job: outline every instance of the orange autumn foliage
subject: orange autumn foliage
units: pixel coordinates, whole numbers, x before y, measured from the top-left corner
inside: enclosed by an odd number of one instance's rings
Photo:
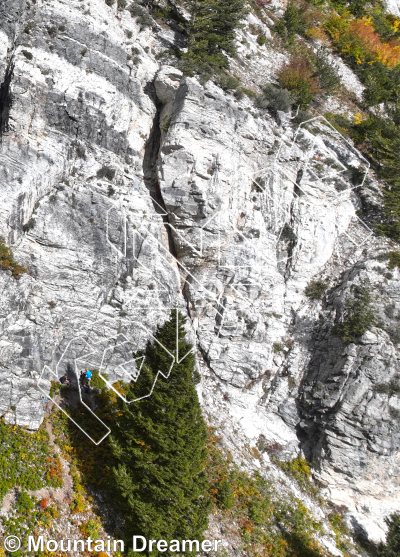
[[[349,27],[349,32],[359,38],[364,44],[366,51],[370,54],[374,56],[376,60],[381,62],[387,66],[394,66],[400,63],[400,42],[396,39],[386,43],[382,41],[379,35],[374,29],[372,22],[368,19],[362,19],[351,23]]]
[[[335,45],[340,51],[353,57],[358,64],[379,62],[388,67],[393,67],[400,63],[400,43],[398,39],[394,39],[389,42],[383,42],[379,35],[375,30],[371,19],[367,18],[351,21],[342,17],[334,17],[326,23],[324,27],[334,41]]]
[[[0,270],[6,270],[10,271],[15,279],[19,280],[20,275],[27,272],[27,268],[21,265],[16,262],[10,249],[6,246],[0,237]]]

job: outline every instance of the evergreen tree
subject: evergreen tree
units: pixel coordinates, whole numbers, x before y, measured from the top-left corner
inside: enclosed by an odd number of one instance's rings
[[[122,411],[118,430],[114,432],[111,441],[112,452],[118,463],[113,470],[116,487],[125,502],[129,535],[141,535],[148,539],[180,540],[185,539],[202,539],[202,532],[207,528],[210,505],[208,494],[208,482],[205,472],[207,453],[207,431],[195,388],[194,374],[195,356],[191,353],[180,363],[175,363],[168,379],[159,377],[152,394],[149,398],[130,404],[121,403]],[[127,398],[133,400],[149,393],[159,370],[166,374],[170,368],[172,359],[157,342],[148,343],[145,353],[146,359],[139,380],[130,386]],[[176,352],[176,318],[174,313],[170,320],[157,330],[156,338],[171,353]],[[178,325],[179,357],[183,357],[193,348],[185,339],[184,325],[186,320],[179,314]],[[155,555],[154,551],[140,555]]]
[[[386,545],[381,545],[378,552],[381,557],[400,557],[400,513],[395,513],[389,518],[385,520],[388,526],[388,532],[386,536]]]
[[[243,0],[187,0],[185,4],[191,16],[191,20],[187,30],[189,39],[188,46],[188,52],[183,57],[193,70],[200,70],[212,72],[216,69],[228,68],[229,63],[226,55],[233,56],[236,52],[235,44],[236,34],[236,29],[239,28],[245,12],[245,5]]]
[[[344,308],[344,315],[343,321],[336,324],[333,328],[333,333],[337,335],[346,343],[356,343],[359,339],[369,328],[375,324],[376,320],[375,313],[372,304],[372,295],[367,283],[356,286],[353,298],[346,300]]]
[[[305,30],[305,23],[303,18],[302,11],[298,8],[291,2],[290,2],[284,14],[283,18],[285,22],[288,35],[289,39],[293,41],[295,34],[302,34]]]

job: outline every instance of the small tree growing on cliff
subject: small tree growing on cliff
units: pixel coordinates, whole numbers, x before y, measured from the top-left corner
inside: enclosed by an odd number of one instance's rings
[[[375,315],[372,306],[372,298],[370,289],[366,283],[356,287],[353,299],[346,300],[344,310],[343,321],[335,325],[333,329],[334,334],[338,336],[346,343],[355,343],[367,330],[367,329],[375,324]]]
[[[400,513],[394,513],[390,518],[384,519],[388,527],[388,531],[386,537],[386,545],[381,544],[378,553],[380,557],[400,557]]]
[[[188,37],[188,52],[182,56],[186,66],[194,71],[201,71],[207,68],[210,73],[225,68],[229,65],[227,55],[233,56],[236,52],[235,45],[236,31],[239,27],[246,11],[244,0],[186,0],[185,4],[191,16],[187,29]]]
[[[207,527],[210,501],[207,495],[208,481],[205,472],[207,453],[207,429],[203,419],[195,387],[194,355],[190,353],[181,363],[175,363],[169,379],[165,380],[160,377],[150,398],[128,405],[122,402],[119,429],[113,433],[111,441],[112,452],[118,463],[113,470],[116,487],[125,502],[128,531],[130,535],[142,535],[148,539],[202,539],[202,533]],[[149,343],[145,351],[146,364],[142,369],[140,380],[130,387],[127,397],[133,399],[149,394],[158,370],[167,372],[171,364],[171,357],[156,343]],[[175,315],[158,330],[155,338],[173,354],[176,344],[176,322]],[[179,314],[178,325],[179,351],[181,355],[188,353],[192,347],[185,339],[184,318]]]

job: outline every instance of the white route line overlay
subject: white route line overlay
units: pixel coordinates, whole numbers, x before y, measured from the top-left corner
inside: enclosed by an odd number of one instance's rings
[[[58,407],[94,444],[98,445],[109,435],[111,431],[83,400],[78,375],[78,361],[86,362],[90,356],[96,354],[96,345],[103,341],[90,344],[79,335],[69,342],[54,372],[46,365],[37,381],[38,389]],[[88,345],[89,353],[74,359],[75,374],[77,379],[80,401],[108,432],[97,442],[40,386],[45,370],[58,380],[59,365],[70,345],[78,338]],[[333,200],[337,199],[351,191],[363,186],[370,168],[370,164],[360,152],[323,116],[318,116],[300,124],[294,135],[291,145],[287,145],[285,136],[282,138],[273,162],[268,168],[258,170],[253,181],[265,195],[266,205],[273,201],[276,214],[275,201],[269,194],[264,185],[259,183],[257,179],[264,170],[270,172],[278,169],[294,185],[305,195],[309,197],[297,182],[290,170],[283,168],[279,161],[284,144],[292,150],[303,127],[314,121],[320,120],[340,136],[352,153],[366,164],[366,168],[363,178],[362,183],[335,195]],[[178,337],[178,311],[176,308],[176,356],[167,349],[156,339],[151,331],[141,323],[131,322],[142,329],[171,357],[171,365],[166,373],[158,370],[150,392],[142,397],[129,401],[118,391],[102,373],[107,352],[113,350],[126,343],[130,342],[123,334],[125,341],[104,350],[99,372],[101,378],[111,390],[127,404],[139,401],[151,396],[160,375],[165,379],[169,378],[175,364],[181,363],[194,349],[193,347],[183,358],[179,359]],[[111,248],[121,257],[127,257],[127,228],[130,224],[125,212],[121,207],[115,204],[107,211],[106,230],[106,239]],[[132,227],[133,233],[133,241],[136,234],[141,238],[143,242],[151,238],[161,250],[167,251],[167,256],[159,255],[165,262],[172,266],[171,258],[177,264],[176,273],[186,284],[189,277],[205,292],[211,297],[219,308],[221,304],[221,295],[217,295],[200,283],[186,267],[170,253],[164,245],[147,229],[144,234],[137,229]],[[123,227],[123,250],[118,249],[110,239],[109,219],[110,211],[119,211]],[[204,256],[204,229],[211,221],[220,216],[221,209],[209,217],[200,230],[200,245],[199,249],[185,238],[178,230],[169,223],[165,223],[174,233],[200,257]],[[313,170],[311,160],[315,150],[318,136],[314,136],[313,142],[306,159],[297,170],[309,171],[319,182],[322,178]],[[135,383],[138,379],[144,363],[144,358],[140,357],[125,362],[125,365],[139,359],[143,359],[140,368],[136,375],[130,374],[121,363],[118,367]],[[221,240],[219,231],[216,248],[218,252],[218,268],[235,270],[237,266],[221,266]],[[350,241],[357,245],[363,245],[374,232],[356,215],[359,222],[368,230],[369,234],[361,244],[356,242],[345,232]],[[167,292],[165,288],[149,269],[145,269],[138,257],[134,256],[136,263],[152,276],[161,287],[161,291]],[[161,212],[149,214],[150,218],[166,216],[165,211],[157,202],[153,200]],[[235,294],[252,306],[255,305],[245,297],[234,286],[230,285]],[[214,307],[215,312],[221,318],[218,335],[222,328],[226,312],[222,314]],[[232,230],[238,234],[244,241],[249,239],[231,223]],[[335,156],[336,162],[341,166],[340,175],[349,169]],[[281,229],[277,239],[278,243],[282,233]],[[294,199],[299,197],[297,193],[293,192]],[[281,223],[283,227],[287,220],[283,219]],[[282,212],[287,213],[286,209],[281,206]],[[187,277],[181,276],[183,271]],[[278,211],[280,203],[278,199]]]
[[[337,135],[344,141],[347,147],[365,166],[362,182],[354,187],[348,188],[342,192],[338,192],[333,195],[332,203],[342,198],[350,192],[363,187],[370,170],[371,164],[353,144],[346,138],[323,116],[318,116],[301,123],[295,133],[290,145],[286,143],[286,138],[282,138],[273,161],[271,165],[255,172],[253,181],[266,197],[266,203],[273,206],[275,220],[281,219],[281,224],[282,228],[279,234],[278,242],[282,233],[284,224],[288,222],[287,217],[282,219],[282,214],[289,213],[287,209],[281,205],[282,202],[278,199],[277,207],[275,206],[276,200],[269,194],[264,184],[260,183],[260,179],[263,173],[269,173],[279,171],[308,198],[311,203],[310,195],[303,189],[297,181],[297,174],[300,170],[309,172],[319,182],[328,176],[321,177],[315,172],[311,166],[314,153],[317,143],[318,136],[313,134],[313,139],[310,151],[308,153],[305,161],[300,161],[301,164],[293,171],[286,169],[279,163],[282,149],[286,145],[289,149],[289,153],[295,146],[299,135],[303,128],[308,124],[318,121],[326,125]],[[344,235],[356,246],[361,247],[373,234],[373,232],[366,223],[355,214],[355,218],[367,232],[367,236],[362,241],[358,241],[350,236],[345,230]],[[334,161],[340,165],[341,170],[336,172],[339,175],[350,169],[342,163],[336,155]],[[292,192],[294,198],[300,197],[296,192]],[[333,151],[329,146],[324,145],[326,150]],[[353,168],[361,168],[361,166],[357,167],[350,165]],[[280,211],[281,215],[276,215]]]
[[[54,372],[49,366],[45,365],[40,375],[36,380],[36,384],[38,388],[58,409],[62,411],[73,424],[91,441],[96,445],[100,445],[108,436],[112,431],[93,411],[82,399],[81,387],[79,379],[78,362],[82,360],[86,363],[89,356],[97,353],[95,348],[96,344],[105,342],[100,340],[98,343],[89,343],[81,335],[70,340],[59,360]],[[86,354],[74,359],[74,370],[78,385],[79,395],[80,402],[105,429],[106,433],[98,442],[67,413],[41,385],[45,380],[43,377],[44,373],[48,372],[50,376],[55,377],[58,383],[60,373],[59,366],[71,344],[78,339],[82,341],[89,346],[93,350]],[[133,400],[127,400],[113,385],[104,375],[104,362],[107,352],[112,349],[115,349],[124,344],[130,342],[124,335],[117,335],[124,337],[125,341],[112,347],[109,347],[104,350],[99,371],[99,376],[113,392],[127,404],[131,404],[147,398],[151,396],[158,380],[161,375],[165,380],[169,378],[173,370],[174,366],[180,364],[187,356],[195,351],[194,347],[180,358],[179,349],[179,333],[178,310],[176,307],[176,345],[175,354],[171,353],[153,334],[149,329],[142,324],[137,322],[131,323],[144,330],[155,343],[166,352],[171,359],[170,367],[166,373],[162,370],[158,370],[150,391],[148,394]],[[130,377],[131,381],[136,382],[138,379],[146,357],[142,357],[134,358],[124,364],[137,360],[142,360],[139,371],[136,375],[131,374],[124,369],[121,364],[119,367]]]

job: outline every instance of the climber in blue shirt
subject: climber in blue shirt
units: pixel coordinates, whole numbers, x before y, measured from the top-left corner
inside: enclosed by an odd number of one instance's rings
[[[81,384],[84,389],[85,393],[89,393],[91,392],[90,381],[93,374],[91,371],[86,368],[85,370],[81,372],[80,381]]]

